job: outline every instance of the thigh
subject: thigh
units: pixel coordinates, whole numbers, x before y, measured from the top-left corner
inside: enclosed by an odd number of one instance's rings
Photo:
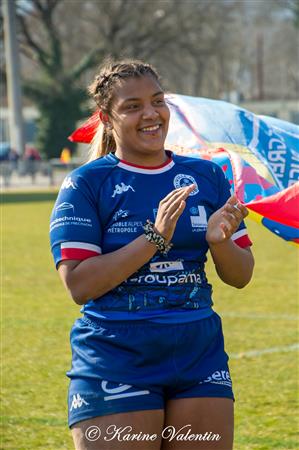
[[[151,410],[128,412],[97,417],[79,422],[73,425],[71,429],[76,450],[160,450],[161,446],[161,433],[163,428],[164,418],[164,409],[159,410]]]
[[[233,400],[229,398],[223,398],[203,397],[201,398],[183,398],[170,400],[166,403],[165,416],[165,421],[162,436],[163,437],[162,450],[232,450],[233,442],[233,426],[234,422],[233,413]]]

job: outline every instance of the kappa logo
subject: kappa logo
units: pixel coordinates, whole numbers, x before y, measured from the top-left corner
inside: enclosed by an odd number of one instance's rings
[[[103,380],[101,383],[101,387],[103,391],[110,395],[108,395],[104,397],[104,401],[112,400],[122,398],[128,397],[132,397],[142,395],[150,394],[150,390],[143,390],[127,392],[132,388],[134,389],[132,385],[125,384],[119,383],[109,383],[117,386],[108,388],[109,381]]]
[[[70,410],[71,412],[73,409],[77,409],[80,408],[84,405],[89,405],[89,403],[84,400],[80,395],[79,393],[73,395],[72,402]]]
[[[199,192],[198,185],[195,179],[191,175],[185,174],[179,174],[175,176],[174,180],[174,184],[175,188],[179,188],[186,187],[192,184],[196,184],[194,190],[188,195],[192,196],[196,195]]]
[[[67,189],[71,188],[75,190],[76,189],[77,189],[76,185],[74,181],[72,181],[71,177],[66,177],[62,184],[61,189]]]
[[[184,270],[184,267],[182,262],[180,261],[164,261],[162,262],[156,262],[150,263],[150,271],[153,272],[157,272],[161,273],[170,271],[179,270]]]
[[[115,185],[115,189],[113,193],[112,197],[114,197],[118,194],[121,194],[128,191],[130,188],[134,193],[135,191],[131,185],[124,185],[126,184],[122,182],[122,183]]]
[[[60,204],[56,207],[55,212],[56,210],[56,214],[57,213],[61,211],[73,210],[72,211],[74,214],[74,205],[67,202],[64,202]]]

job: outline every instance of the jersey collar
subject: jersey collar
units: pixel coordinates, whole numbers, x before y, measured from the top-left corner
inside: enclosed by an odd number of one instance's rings
[[[114,155],[113,153],[109,153],[107,156],[109,159],[113,159],[117,166],[123,169],[133,172],[152,175],[156,174],[160,174],[165,172],[171,169],[174,165],[173,157],[172,152],[171,152],[167,150],[166,152],[168,157],[168,159],[161,165],[153,167],[147,167],[133,164],[123,160],[121,160]]]

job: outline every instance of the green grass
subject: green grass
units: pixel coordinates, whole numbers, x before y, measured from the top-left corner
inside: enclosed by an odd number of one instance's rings
[[[73,449],[72,442],[66,423],[66,398],[68,383],[65,373],[70,364],[69,331],[74,320],[79,314],[78,308],[64,292],[53,265],[48,242],[48,220],[55,195],[48,193],[7,194],[3,196],[2,233],[3,248],[2,255],[3,270],[2,335],[2,385],[2,448],[18,450],[45,449]],[[215,309],[222,315],[227,351],[233,354],[245,353],[243,358],[232,359],[230,364],[236,398],[235,450],[290,450],[298,447],[296,436],[297,429],[298,355],[297,351],[272,353],[247,358],[246,351],[285,346],[298,342],[298,331],[295,318],[298,314],[298,286],[295,281],[298,276],[298,256],[297,249],[272,235],[260,226],[248,220],[249,231],[254,243],[253,249],[256,259],[255,278],[248,287],[241,291],[226,286],[217,279],[211,263],[207,269],[214,286]]]

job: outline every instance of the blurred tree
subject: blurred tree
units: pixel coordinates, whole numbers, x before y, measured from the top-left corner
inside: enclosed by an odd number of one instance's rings
[[[86,116],[87,112],[84,106],[86,96],[84,91],[77,82],[83,72],[94,65],[103,48],[101,44],[94,46],[92,50],[82,58],[77,65],[66,67],[64,63],[63,41],[60,36],[57,27],[55,17],[58,7],[62,0],[33,0],[19,3],[18,16],[19,21],[22,51],[35,62],[38,69],[37,75],[23,81],[24,94],[31,99],[38,109],[40,114],[38,121],[38,131],[36,144],[43,155],[49,158],[58,157],[63,147],[67,144],[73,149],[72,144],[67,141],[67,137],[73,130],[78,120]]]
[[[24,92],[34,102],[40,113],[38,128],[37,145],[43,154],[49,157],[57,157],[67,142],[67,137],[75,127],[78,120],[87,114],[87,97],[81,86],[86,84],[91,69],[101,62],[102,58],[108,54],[117,57],[138,57],[156,64],[172,90],[177,90],[180,86],[185,92],[195,95],[199,93],[207,61],[218,52],[217,47],[223,28],[218,25],[225,23],[236,2],[232,1],[208,2],[204,0],[184,2],[177,0],[100,0],[77,1],[73,0],[23,0],[18,3],[18,15],[20,30],[20,43],[23,54],[35,63],[24,80]]]
[[[72,145],[66,140],[79,120],[89,114],[90,105],[85,92],[86,85],[91,81],[96,66],[109,54],[115,57],[138,57],[156,65],[164,80],[167,88],[172,91],[186,94],[229,99],[230,93],[238,93],[247,98],[253,98],[258,91],[256,63],[257,59],[256,38],[258,33],[263,33],[264,43],[263,73],[265,96],[279,97],[282,91],[288,96],[294,96],[294,90],[298,84],[298,75],[296,71],[296,37],[294,24],[298,17],[298,0],[270,0],[264,1],[240,0],[150,0],[17,0],[19,24],[19,39],[24,61],[23,68],[25,93],[33,101],[40,113],[36,146],[48,157],[58,157],[63,147]]]

